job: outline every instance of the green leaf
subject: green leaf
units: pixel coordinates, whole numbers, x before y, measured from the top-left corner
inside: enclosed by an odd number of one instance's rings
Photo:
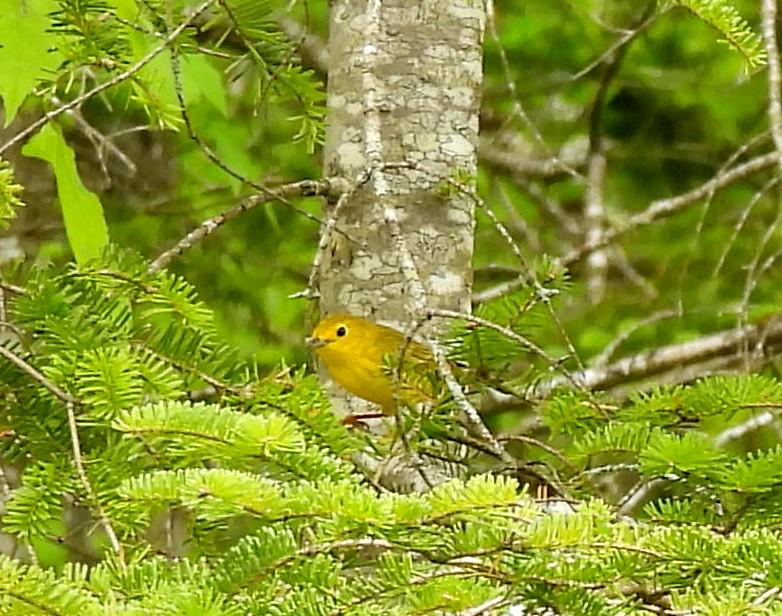
[[[62,59],[59,52],[55,51],[57,36],[48,31],[50,24],[48,11],[55,8],[55,3],[44,0],[36,0],[23,2],[18,0],[0,0],[0,74],[5,78],[0,78],[0,96],[3,100],[5,108],[5,127],[14,119],[21,104],[37,83],[60,65]]]
[[[228,116],[229,112],[226,97],[226,87],[221,73],[205,57],[191,54],[186,54],[181,57],[180,62],[181,67],[183,92],[186,103],[190,105],[197,102],[201,99],[208,101],[223,116]]]
[[[78,265],[82,265],[89,260],[99,256],[101,252],[109,243],[108,230],[100,201],[96,195],[84,187],[77,171],[74,152],[64,140],[58,127],[50,124],[44,127],[23,149],[24,155],[43,159],[51,164],[54,172],[68,240]]]

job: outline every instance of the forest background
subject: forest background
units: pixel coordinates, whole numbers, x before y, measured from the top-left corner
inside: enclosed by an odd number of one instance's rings
[[[477,182],[473,309],[480,319],[449,329],[455,354],[469,363],[461,379],[483,395],[473,400],[494,436],[484,441],[455,424],[448,400],[430,416],[413,417],[403,433],[374,438],[334,420],[313,376],[304,376],[304,336],[314,316],[312,274],[324,222],[322,168],[329,16],[324,3],[171,2],[0,0],[0,90],[6,115],[0,137],[0,212],[8,225],[2,236],[2,356],[5,555],[0,567],[1,613],[406,613],[507,613],[522,606],[563,614],[682,613],[716,614],[779,613],[782,576],[779,346],[782,113],[775,2],[625,2],[528,0],[487,5],[478,176],[447,178],[453,184]],[[388,479],[388,461],[398,457],[403,469]],[[427,494],[396,494],[418,486]]]

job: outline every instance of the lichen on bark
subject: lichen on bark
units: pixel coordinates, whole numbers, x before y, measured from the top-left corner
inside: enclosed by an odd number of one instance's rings
[[[476,175],[480,93],[482,78],[482,45],[485,16],[482,4],[468,0],[410,3],[405,1],[339,0],[332,4],[329,52],[328,104],[329,114],[324,159],[325,173],[359,183],[346,199],[327,204],[324,218],[336,217],[335,230],[324,244],[319,281],[322,313],[346,311],[403,327],[432,307],[469,312],[470,305]]]

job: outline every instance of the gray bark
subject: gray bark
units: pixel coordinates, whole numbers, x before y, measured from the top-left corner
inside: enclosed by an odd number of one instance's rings
[[[483,4],[469,0],[430,1],[388,0],[336,0],[332,5],[329,51],[328,104],[329,113],[325,149],[325,175],[346,177],[355,188],[341,199],[327,204],[319,283],[322,313],[349,312],[404,328],[432,307],[470,312],[474,219],[474,198],[482,69],[482,42],[485,18]]]

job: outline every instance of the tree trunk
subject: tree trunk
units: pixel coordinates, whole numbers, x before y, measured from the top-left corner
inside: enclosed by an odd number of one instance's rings
[[[322,315],[345,311],[394,325],[402,329],[434,307],[468,312],[470,308],[480,91],[482,79],[482,43],[485,15],[482,3],[462,0],[410,2],[406,0],[337,0],[332,3],[329,52],[328,103],[329,114],[325,150],[325,175],[346,177],[356,188],[344,197],[327,205],[319,285]]]

